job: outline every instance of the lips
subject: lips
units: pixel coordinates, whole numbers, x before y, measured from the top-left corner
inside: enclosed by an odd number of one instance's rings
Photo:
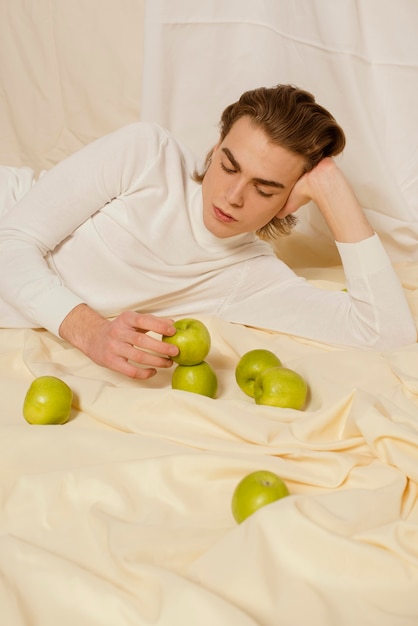
[[[237,220],[231,216],[223,212],[222,210],[215,206],[213,206],[213,211],[216,218],[220,221],[224,223],[229,223],[236,222]]]

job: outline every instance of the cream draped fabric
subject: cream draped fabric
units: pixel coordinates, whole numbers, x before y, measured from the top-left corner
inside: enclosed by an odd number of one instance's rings
[[[118,626],[250,625],[377,626],[415,626],[418,619],[418,394],[416,345],[385,354],[355,350],[338,350],[289,337],[204,318],[214,343],[207,359],[219,375],[219,394],[215,400],[170,388],[171,371],[161,372],[149,383],[131,381],[92,364],[83,355],[43,330],[0,330],[0,455],[1,461],[0,592],[2,620],[9,626],[101,625]],[[274,350],[285,365],[303,374],[310,387],[309,403],[304,412],[258,406],[235,385],[234,369],[240,355],[254,347]],[[73,388],[75,397],[71,420],[64,426],[29,426],[22,417],[22,400],[33,377],[46,374],[59,376]],[[285,480],[292,495],[263,509],[238,526],[231,515],[232,491],[243,476],[256,469],[271,469]],[[418,322],[418,274],[402,272],[414,311]],[[317,276],[323,288],[340,287],[337,278],[323,273]]]

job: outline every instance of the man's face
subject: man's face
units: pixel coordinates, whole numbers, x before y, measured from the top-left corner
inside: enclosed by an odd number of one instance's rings
[[[270,142],[264,131],[254,125],[248,116],[237,120],[224,140],[216,145],[212,156],[212,160],[202,183],[203,207],[203,217],[206,228],[215,236],[225,238],[248,232],[254,232],[263,227],[275,217],[284,205],[295,183],[304,172],[304,158]]]

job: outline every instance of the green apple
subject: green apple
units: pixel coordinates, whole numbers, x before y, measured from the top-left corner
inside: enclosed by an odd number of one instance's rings
[[[261,372],[256,379],[254,385],[254,394],[255,402],[260,405],[267,405],[285,408],[302,409],[306,401],[308,389],[308,386],[303,377],[293,370],[282,367],[274,367]]]
[[[177,365],[172,375],[172,388],[174,389],[192,392],[213,398],[216,397],[218,383],[216,374],[212,367],[205,361],[198,364],[189,366],[181,365]]]
[[[289,491],[285,483],[279,476],[272,472],[267,470],[258,470],[247,475],[240,481],[234,491],[231,504],[233,516],[237,523],[240,523],[260,508],[277,500],[289,495]]]
[[[41,376],[34,379],[26,393],[23,406],[23,415],[27,422],[31,424],[41,425],[52,424],[63,424],[69,419],[73,395],[71,388],[62,380],[53,376]]]
[[[210,350],[211,344],[211,340],[209,332],[205,325],[201,321],[191,318],[185,318],[177,321],[173,324],[178,331],[172,336],[168,336],[164,335],[162,339],[163,341],[177,346],[179,350],[178,354],[171,359],[181,365],[185,365],[189,366],[198,364],[204,361]]]
[[[260,373],[266,369],[278,366],[281,366],[281,360],[272,352],[265,349],[254,349],[244,354],[240,359],[235,370],[235,375],[238,386],[250,397],[254,397],[254,384],[255,380]]]

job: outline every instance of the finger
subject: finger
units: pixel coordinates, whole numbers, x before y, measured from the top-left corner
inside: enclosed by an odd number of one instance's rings
[[[179,351],[177,346],[152,337],[137,331],[131,331],[128,335],[128,332],[125,339],[127,343],[140,349],[150,351],[164,356],[165,357],[172,357],[177,355]]]
[[[151,352],[148,352],[130,345],[126,344],[120,347],[118,356],[125,358],[127,360],[139,365],[144,366],[158,368],[168,368],[172,366],[173,362],[171,359],[164,356],[160,356]]]
[[[157,372],[157,370],[153,368],[138,367],[125,359],[121,357],[117,357],[108,367],[112,370],[127,376],[131,378],[138,379],[146,380],[154,376]]]
[[[152,331],[158,334],[165,335],[172,335],[176,333],[176,328],[174,327],[174,323],[172,319],[159,317],[149,314],[143,314],[132,312],[129,321],[129,323],[140,332],[145,332]]]
[[[151,336],[144,331],[139,330],[132,325],[135,320],[136,313],[127,312],[122,314],[112,322],[111,326],[108,332],[109,345],[114,346],[110,349],[116,354],[120,354],[120,345],[127,344],[145,350],[153,351],[166,357],[171,357],[178,354],[178,349],[175,345],[164,342],[160,339]],[[141,318],[148,317],[154,316],[141,316]]]

